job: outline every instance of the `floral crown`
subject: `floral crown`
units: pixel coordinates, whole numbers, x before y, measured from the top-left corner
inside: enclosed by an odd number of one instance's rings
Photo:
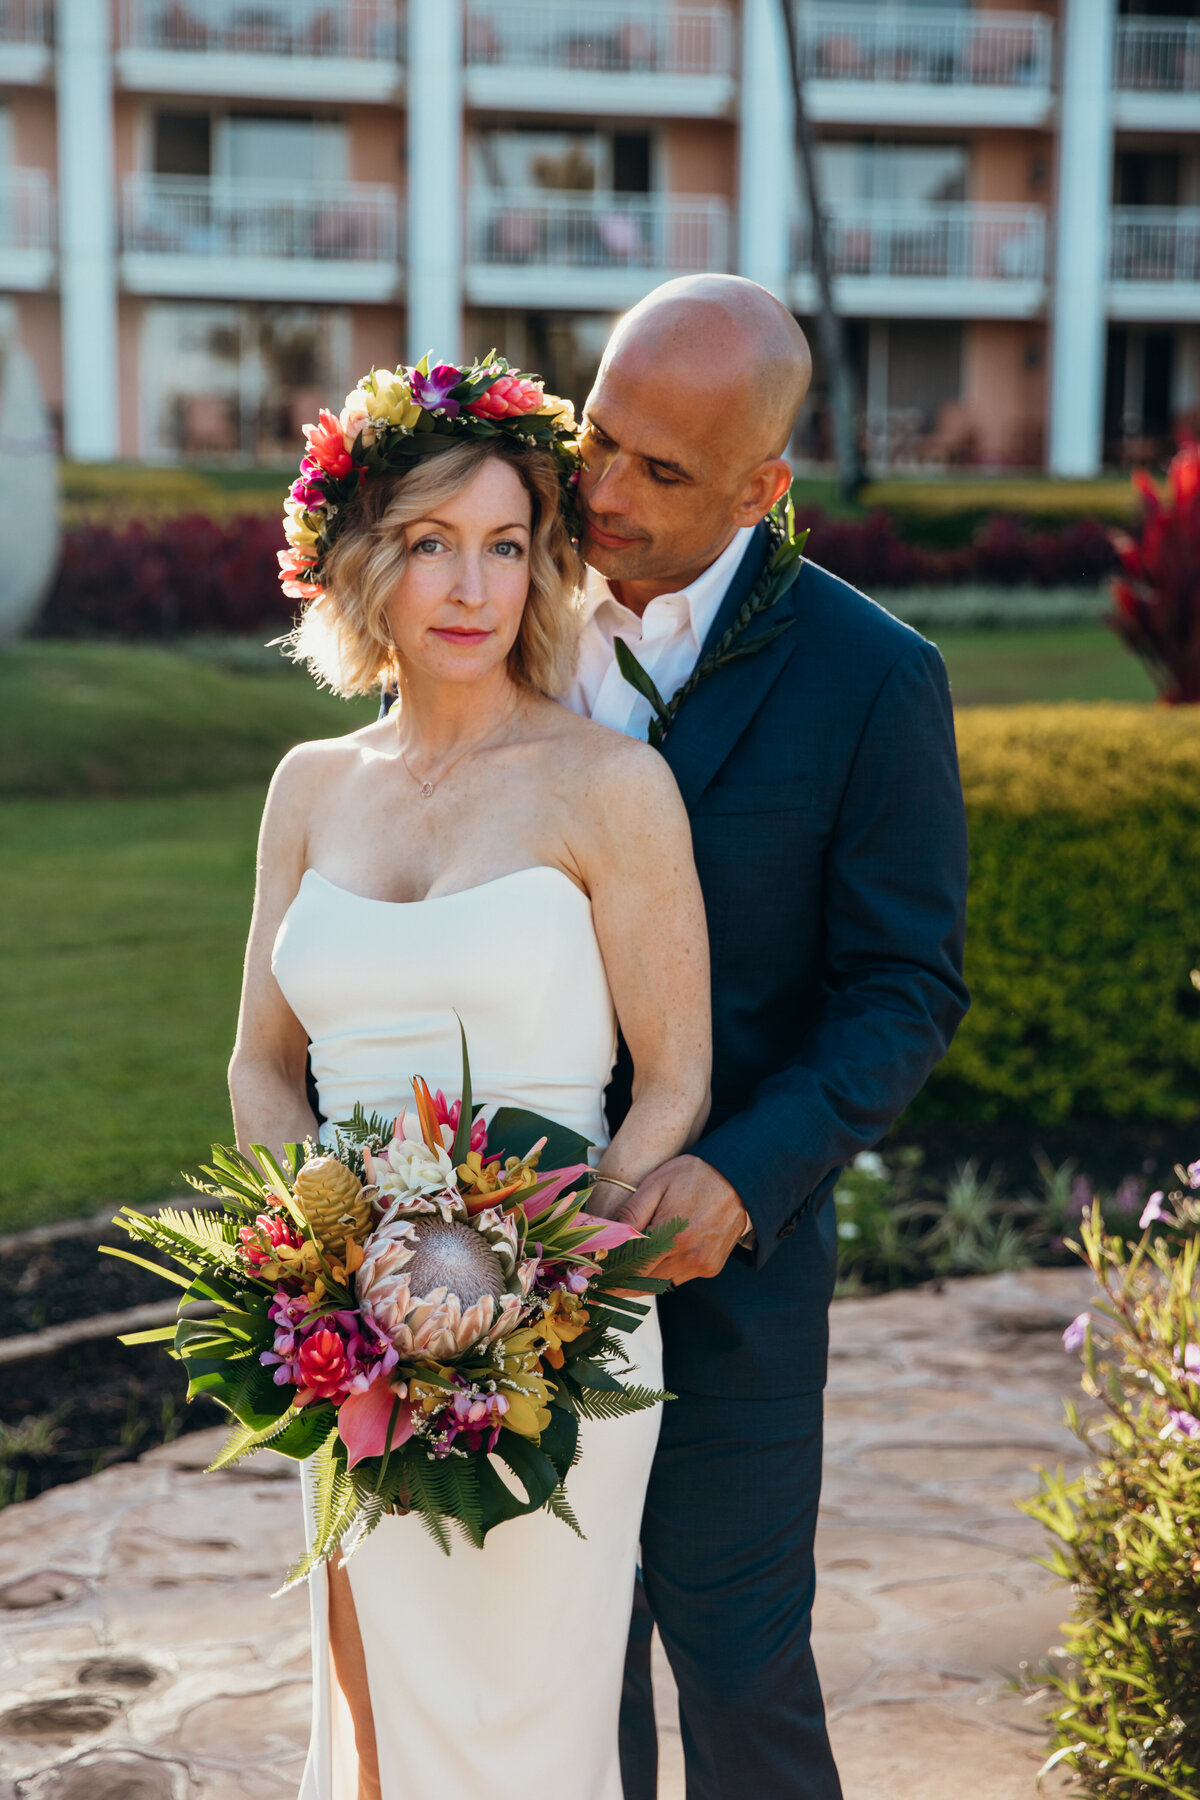
[[[348,396],[339,417],[322,409],[317,425],[304,425],[307,450],[284,507],[284,529],[289,548],[278,553],[284,594],[298,600],[316,600],[323,594],[322,562],[348,519],[362,486],[370,476],[407,473],[421,459],[464,442],[508,437],[543,446],[554,455],[566,499],[578,465],[575,419],[571,402],[545,393],[541,379],[511,369],[505,360],[491,354],[467,368],[446,363],[430,368],[428,355],[415,366],[371,370]]]

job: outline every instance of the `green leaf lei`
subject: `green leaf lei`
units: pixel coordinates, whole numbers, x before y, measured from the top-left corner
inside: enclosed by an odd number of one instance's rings
[[[773,609],[792,584],[810,532],[795,532],[793,500],[790,491],[781,505],[768,514],[765,521],[771,546],[762,574],[732,623],[713,650],[703,658],[669,702],[664,700],[653,680],[621,637],[615,639],[616,660],[623,678],[650,703],[654,715],[649,726],[648,742],[660,749],[681,706],[702,683],[720,669],[763,649],[795,623],[794,617],[780,622],[746,642],[742,641],[752,624]]]

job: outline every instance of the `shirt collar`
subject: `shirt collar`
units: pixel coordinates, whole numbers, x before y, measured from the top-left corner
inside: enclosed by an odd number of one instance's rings
[[[650,602],[646,610],[681,597],[686,606],[690,630],[697,650],[701,648],[716,617],[723,599],[747,550],[753,534],[752,526],[738,529],[724,551],[689,585],[676,593],[665,594]],[[631,622],[640,633],[642,620],[614,596],[607,579],[593,568],[588,567],[584,606],[585,619],[606,623],[612,631]]]

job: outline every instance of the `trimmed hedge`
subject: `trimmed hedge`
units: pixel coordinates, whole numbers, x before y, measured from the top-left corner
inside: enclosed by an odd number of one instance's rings
[[[1195,878],[1200,837],[1200,714],[1193,709],[1068,704],[963,710],[956,720],[971,834],[967,975],[974,1004],[951,1052],[909,1114],[909,1120],[1018,1120],[1050,1125],[1071,1119],[1189,1121],[1200,1115],[1200,998],[1188,976],[1200,962],[1200,886]]]
[[[278,505],[266,512],[241,514],[223,520],[198,512],[113,526],[92,521],[74,524],[64,534],[62,561],[37,629],[44,636],[172,637],[176,632],[236,633],[288,628],[295,609],[279,588],[277,554],[284,544]],[[967,546],[940,550],[907,541],[883,511],[855,519],[831,518],[817,508],[800,508],[796,521],[812,528],[809,549],[814,560],[867,592],[989,583],[1045,588],[1078,587],[1092,590],[1118,566],[1107,528],[1096,521],[1076,521],[1051,531],[1031,530],[1015,517],[993,516]]]

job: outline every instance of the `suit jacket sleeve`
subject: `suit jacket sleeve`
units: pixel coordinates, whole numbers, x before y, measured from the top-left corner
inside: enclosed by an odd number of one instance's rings
[[[878,688],[850,764],[824,866],[823,996],[818,1017],[786,1064],[759,1083],[745,1108],[704,1135],[693,1151],[724,1175],[740,1195],[756,1230],[755,1263],[761,1267],[832,1170],[879,1141],[945,1053],[969,1003],[962,968],[967,871],[966,829],[948,684],[940,655],[920,639],[903,651]],[[754,930],[753,897],[743,927]]]

